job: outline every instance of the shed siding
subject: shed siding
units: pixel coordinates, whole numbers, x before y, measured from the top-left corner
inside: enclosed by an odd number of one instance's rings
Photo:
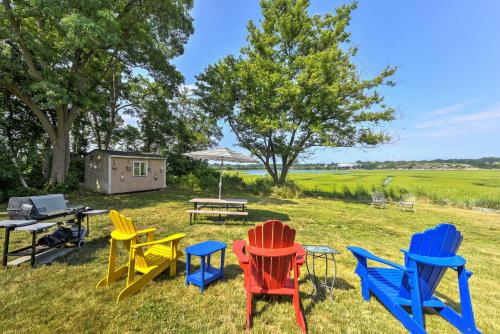
[[[139,191],[158,189],[165,188],[165,161],[163,160],[142,158],[132,158],[114,157],[112,156],[110,160],[111,162],[111,181],[112,179],[111,190],[112,193],[121,193]],[[148,171],[147,176],[133,176],[133,161],[148,161]],[[106,168],[106,174],[108,171]]]
[[[108,157],[106,154],[97,153],[93,154],[90,154],[85,157],[85,187],[90,190],[97,192],[106,193],[108,192]]]

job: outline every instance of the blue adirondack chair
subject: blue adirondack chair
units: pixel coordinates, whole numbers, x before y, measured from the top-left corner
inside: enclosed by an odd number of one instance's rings
[[[472,273],[465,269],[465,259],[456,254],[463,237],[453,224],[440,224],[433,228],[413,235],[411,239],[409,250],[401,250],[405,256],[405,265],[400,265],[378,257],[361,248],[352,246],[347,247],[359,261],[355,272],[361,279],[362,296],[368,302],[371,294],[375,295],[386,307],[406,328],[410,333],[427,333],[425,329],[424,308],[433,308],[462,333],[481,333],[476,327],[469,290],[468,281]],[[458,281],[461,306],[461,315],[433,295],[447,268],[451,268],[458,272]],[[393,268],[369,267],[367,260],[378,262]],[[411,316],[404,308],[411,308]]]

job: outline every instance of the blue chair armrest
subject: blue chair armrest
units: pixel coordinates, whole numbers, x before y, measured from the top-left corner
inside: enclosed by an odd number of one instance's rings
[[[457,255],[449,257],[435,257],[423,256],[410,253],[406,252],[407,257],[421,264],[423,264],[441,267],[460,267],[465,265],[466,261],[463,257]]]
[[[406,270],[407,269],[403,266],[398,264],[387,260],[376,256],[371,253],[368,251],[362,248],[353,246],[348,246],[347,249],[351,251],[355,256],[357,256],[371,260],[377,262],[391,266],[402,270]]]

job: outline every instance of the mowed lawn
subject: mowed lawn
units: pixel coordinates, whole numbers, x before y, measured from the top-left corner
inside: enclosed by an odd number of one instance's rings
[[[139,228],[158,227],[157,238],[182,231],[188,235],[181,243],[182,248],[204,240],[215,239],[226,242],[228,246],[225,269],[225,279],[209,286],[203,296],[195,286],[184,287],[185,266],[184,258],[179,265],[178,275],[171,280],[166,272],[134,296],[116,304],[116,297],[125,284],[123,280],[108,287],[96,290],[96,283],[105,276],[109,249],[108,236],[112,229],[106,215],[91,219],[91,231],[86,246],[51,264],[32,269],[27,265],[0,270],[0,333],[199,333],[242,333],[245,329],[245,302],[242,272],[231,249],[233,239],[246,239],[248,226],[243,226],[240,221],[230,221],[225,225],[205,223],[190,226],[185,210],[191,207],[187,202],[192,196],[207,195],[200,193],[187,193],[174,189],[162,191],[114,196],[87,194],[74,195],[71,201],[99,208],[113,208],[132,218]],[[332,302],[321,295],[317,301],[308,296],[312,287],[307,280],[305,266],[301,272],[300,283],[301,298],[309,333],[405,333],[404,327],[374,298],[368,303],[361,298],[359,278],[354,274],[356,262],[353,256],[345,250],[347,245],[360,245],[381,256],[402,263],[402,254],[398,249],[406,247],[412,234],[442,222],[452,222],[463,232],[464,238],[459,254],[468,260],[467,268],[475,273],[469,281],[477,324],[484,333],[500,333],[500,231],[499,214],[421,203],[416,213],[402,212],[393,205],[387,210],[374,209],[365,204],[309,197],[290,200],[253,196],[246,193],[229,193],[225,197],[245,197],[249,199],[249,225],[273,218],[281,219],[297,230],[296,241],[305,244],[327,244],[344,252],[338,258],[338,277]],[[284,297],[261,297],[255,299],[253,329],[254,333],[299,333],[291,300]],[[450,270],[445,276],[438,290],[438,296],[457,307],[459,302],[456,273]],[[426,316],[428,333],[453,333],[454,329],[436,314]],[[123,251],[120,259],[125,259]]]

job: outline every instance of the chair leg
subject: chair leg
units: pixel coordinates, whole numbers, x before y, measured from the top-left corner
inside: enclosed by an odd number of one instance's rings
[[[115,271],[116,261],[116,240],[110,238],[110,252],[108,262],[108,269],[107,276],[99,281],[96,287],[102,287],[112,283],[116,281],[127,273],[128,269],[128,265],[125,265],[116,270]]]
[[[176,261],[175,259],[170,262],[170,277],[174,277],[176,274],[176,265],[177,259]]]
[[[252,293],[247,292],[246,296],[247,300],[246,299],[247,309],[246,330],[248,331],[251,329],[252,323]]]
[[[293,302],[296,314],[296,320],[298,324],[301,328],[301,330],[305,333],[307,332],[305,322],[300,305],[300,300],[297,292],[293,296]]]
[[[362,295],[365,301],[369,302],[371,296],[368,284],[367,279],[362,278],[361,281],[361,289]]]
[[[146,284],[152,280],[166,269],[165,267],[158,267],[143,275],[133,281],[128,282],[127,287],[122,290],[118,296],[117,301],[123,300],[126,297],[134,294],[144,287]]]

